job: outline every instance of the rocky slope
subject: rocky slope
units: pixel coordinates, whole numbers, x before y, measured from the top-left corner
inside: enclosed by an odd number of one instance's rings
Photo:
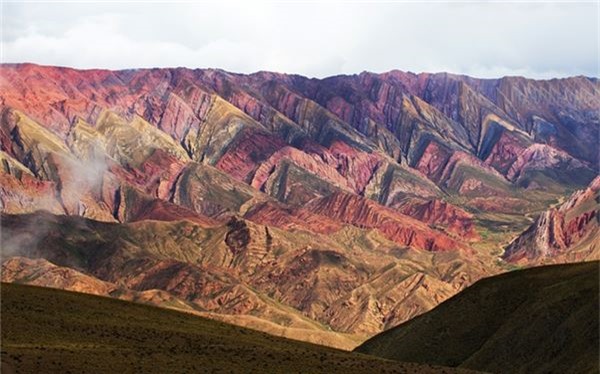
[[[596,177],[586,189],[577,191],[559,205],[543,212],[527,230],[511,242],[503,255],[506,260],[512,262],[537,263],[560,262],[567,261],[571,262],[598,259],[598,250],[600,234],[600,177]]]
[[[373,73],[318,79],[264,72],[247,75],[196,69],[80,70],[24,64],[0,65],[0,205],[3,215],[2,253],[5,264],[14,255],[18,271],[6,280],[69,288],[79,284],[117,286],[127,295],[158,291],[151,299],[156,305],[175,305],[276,333],[347,347],[357,340],[394,326],[428,310],[480,278],[510,268],[510,262],[538,263],[538,255],[523,255],[524,251],[510,246],[503,260],[498,258],[509,239],[522,233],[550,204],[574,189],[585,188],[596,175],[598,164],[591,140],[598,138],[600,91],[599,81],[582,77],[545,81],[510,78],[483,80],[447,74]],[[598,239],[597,224],[588,214],[565,217],[565,234],[557,250],[542,250],[547,261],[570,261],[597,256],[599,248],[583,245]]]

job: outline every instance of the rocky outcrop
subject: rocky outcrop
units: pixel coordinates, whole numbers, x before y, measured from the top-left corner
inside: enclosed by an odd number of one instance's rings
[[[247,182],[251,180],[251,176],[255,173],[257,168],[274,153],[285,145],[283,141],[265,133],[255,132],[241,132],[231,143],[223,154],[215,164],[216,167],[238,180]]]
[[[57,216],[46,213],[27,215],[3,215],[2,220],[2,256],[26,256],[32,260],[21,260],[20,276],[11,281],[23,281],[34,278],[25,274],[37,274],[35,278],[57,287],[68,287],[67,279],[94,278],[84,284],[118,284],[119,288],[110,295],[177,307],[212,312],[217,319],[224,314],[259,316],[257,326],[269,321],[283,329],[298,328],[324,329],[323,324],[357,336],[382,328],[382,324],[373,324],[371,317],[356,317],[365,322],[351,323],[349,319],[343,321],[339,318],[348,307],[341,301],[352,298],[359,306],[371,299],[378,303],[390,302],[391,293],[385,291],[372,296],[359,290],[373,282],[395,262],[403,277],[410,277],[416,265],[430,278],[416,289],[420,289],[415,297],[395,297],[384,326],[392,326],[404,319],[428,309],[441,300],[439,289],[458,290],[481,276],[486,270],[457,251],[438,256],[433,252],[401,251],[396,243],[369,235],[357,240],[364,244],[349,248],[337,222],[304,210],[290,213],[303,228],[286,231],[239,218],[231,219],[226,225],[207,227],[188,220],[176,221],[140,221],[127,224],[110,224],[69,216]],[[63,270],[50,270],[34,261],[48,260]],[[394,292],[402,295],[404,286],[399,285]],[[319,223],[326,234],[315,233]],[[430,272],[430,263],[436,263],[436,272]],[[154,297],[146,293],[152,291],[164,293]],[[363,315],[367,310],[359,308],[354,312]],[[333,332],[329,344],[336,344]],[[464,264],[468,272],[464,273],[459,264]],[[250,211],[248,216],[261,216]],[[69,275],[65,279],[57,276],[61,274]]]
[[[3,212],[12,213],[32,212],[39,209],[48,211],[59,214],[64,212],[64,208],[62,207],[56,194],[56,187],[54,183],[50,181],[42,181],[36,178],[29,169],[5,153],[0,151],[0,159],[2,170],[0,173],[0,205]]]
[[[254,206],[243,217],[254,222],[269,226],[276,227],[286,230],[304,230],[315,233],[324,234],[330,234],[342,229],[342,224],[338,221],[319,215],[313,213],[306,209],[291,209],[277,203],[271,202],[265,202]]]
[[[161,263],[149,269],[143,274],[128,280],[129,288],[101,280],[70,268],[57,266],[43,259],[31,259],[23,257],[12,257],[3,259],[1,273],[3,282],[15,283],[55,288],[71,291],[111,297],[179,310],[236,325],[247,327],[277,335],[343,349],[352,349],[357,343],[347,336],[324,330],[321,326],[306,320],[306,318],[287,309],[279,309],[272,303],[265,303],[262,298],[247,288],[227,284],[225,276],[217,277],[212,276],[200,277],[201,273],[182,266],[176,263]],[[281,321],[286,320],[285,326],[270,322],[270,319]],[[194,297],[188,297],[194,292],[206,292],[202,295],[196,293]],[[190,288],[195,285],[203,285],[198,288]],[[259,313],[261,317],[250,315]]]
[[[312,212],[318,214],[363,228],[374,228],[381,232],[388,239],[402,246],[431,251],[441,251],[466,249],[464,245],[452,239],[443,233],[434,231],[421,222],[387,208],[382,207],[367,199],[349,194],[337,193],[325,198],[311,202],[306,208]]]
[[[539,184],[535,187],[536,182],[535,173],[550,175],[548,179],[552,179],[551,175],[555,174],[557,170],[560,170],[560,177],[555,179],[560,179],[563,185],[573,184],[577,185],[594,177],[595,173],[586,163],[576,159],[565,152],[544,144],[535,144],[530,146],[520,154],[507,172],[508,179],[521,186],[542,189],[546,187]]]
[[[308,154],[298,149],[289,146],[281,149],[260,165],[255,174],[251,183],[252,187],[264,191],[267,181],[281,161],[285,160],[313,174],[342,189],[350,190],[347,180],[339,173],[336,167],[327,163],[327,158],[314,154]],[[332,159],[334,156],[327,152]]]
[[[203,227],[213,227],[224,223],[222,219],[217,219],[199,214],[184,207],[163,200],[148,198],[130,190],[126,197],[127,201],[122,203],[128,205],[126,216],[122,217],[126,221],[131,222],[148,220],[165,221],[167,222],[184,220],[193,222]]]
[[[442,227],[448,232],[460,238],[471,240],[477,240],[479,237],[475,230],[473,219],[474,215],[442,200],[434,199],[427,201],[406,201],[395,208],[404,214],[411,217],[430,224],[434,226]]]
[[[537,262],[541,263],[562,261],[580,261],[598,258],[598,236],[600,232],[600,177],[597,177],[587,189],[578,191],[569,197],[565,202],[542,213],[526,231],[510,243],[503,256],[508,262]]]

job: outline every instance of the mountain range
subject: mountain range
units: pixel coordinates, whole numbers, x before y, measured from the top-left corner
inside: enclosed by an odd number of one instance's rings
[[[350,350],[375,334],[399,325],[431,309],[482,278],[527,266],[599,260],[599,191],[600,81],[585,76],[541,81],[515,77],[480,79],[451,74],[369,73],[320,79],[267,72],[236,74],[214,69],[183,69],[83,70],[27,64],[3,64],[0,68],[0,201],[2,213],[2,280],[96,294],[172,308],[283,336]]]

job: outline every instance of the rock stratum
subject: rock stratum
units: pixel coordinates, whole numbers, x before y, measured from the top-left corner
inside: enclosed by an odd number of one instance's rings
[[[600,125],[600,83],[595,79],[580,77],[539,81],[515,77],[482,80],[449,74],[373,73],[317,79],[266,72],[245,75],[210,69],[81,70],[25,64],[0,65],[0,205],[2,212],[2,280],[78,291],[174,308],[288,337],[349,349],[371,336],[424,313],[481,278],[520,266],[598,259],[598,140]]]
[[[598,260],[598,248],[600,244],[600,177],[596,177],[586,189],[576,191],[563,202],[557,206],[543,212],[529,228],[510,243],[503,256],[507,261],[529,263],[575,262],[589,260]]]

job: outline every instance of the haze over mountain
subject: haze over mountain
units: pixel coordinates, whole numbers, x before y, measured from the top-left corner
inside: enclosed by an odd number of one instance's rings
[[[174,308],[284,336],[350,349],[364,339],[424,313],[481,278],[522,266],[598,259],[598,140],[600,125],[600,81],[585,76],[541,81],[515,77],[484,80],[450,74],[368,73],[319,79],[267,72],[246,75],[217,70],[189,69],[83,70],[26,64],[5,64],[0,67],[1,143],[2,280],[62,288]]]

